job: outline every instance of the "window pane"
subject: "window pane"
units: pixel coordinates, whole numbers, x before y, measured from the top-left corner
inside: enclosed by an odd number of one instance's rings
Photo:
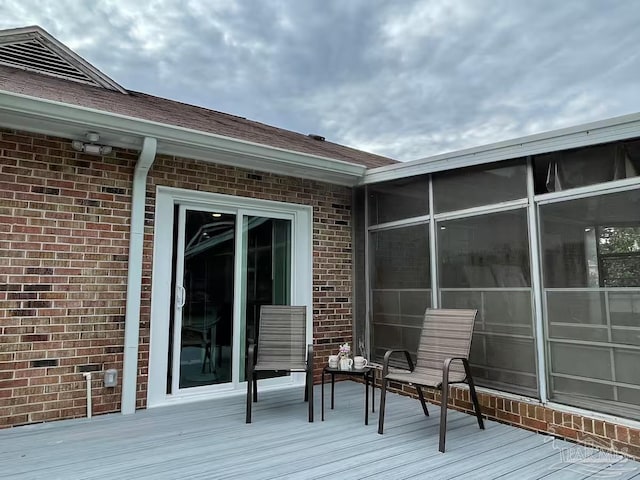
[[[365,354],[370,345],[366,335],[367,328],[366,325],[366,270],[365,247],[367,231],[366,229],[365,206],[366,197],[365,187],[354,189],[352,208],[353,238],[352,245],[354,268],[353,288],[354,292],[353,310],[354,320],[354,344],[357,354]]]
[[[527,214],[525,208],[511,211],[440,222],[437,226],[438,236],[440,295],[442,306],[448,308],[474,308],[478,310],[470,359],[476,382],[480,385],[532,396],[537,396],[536,362],[528,237]]]
[[[387,348],[405,348],[416,355],[425,309],[431,306],[429,232],[428,223],[375,232],[370,235],[371,271],[372,337],[372,358],[376,361],[381,362]]]
[[[369,224],[374,225],[408,218],[429,215],[429,188],[428,175],[416,177],[411,177],[379,184],[369,185],[368,190],[369,196],[368,200],[369,218]]]
[[[458,210],[523,198],[527,197],[526,176],[526,164],[524,160],[517,160],[460,169],[435,174],[433,181],[435,212],[438,213]]]
[[[637,176],[640,172],[640,139],[591,146],[539,155],[533,157],[535,181],[535,192],[538,194],[563,190],[626,178]]]
[[[547,347],[549,356],[550,395],[553,400],[577,406],[640,419],[640,405],[633,400],[640,397],[640,378],[637,367],[640,356],[640,189],[547,204],[539,207],[545,307],[545,318],[549,338]]]
[[[525,208],[505,212],[481,215],[460,219],[438,222],[438,250],[440,266],[440,286],[444,288],[473,288],[530,287],[530,268],[527,219]]]

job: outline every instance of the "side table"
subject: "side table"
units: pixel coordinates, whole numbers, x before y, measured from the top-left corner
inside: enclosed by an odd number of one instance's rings
[[[342,370],[338,368],[332,368],[328,366],[325,366],[322,373],[321,402],[321,420],[324,421],[324,394],[325,374],[331,374],[331,409],[334,409],[334,396],[335,376],[338,375],[361,376],[364,378],[365,390],[365,425],[368,425],[369,388],[369,383],[371,382],[372,397],[371,408],[372,412],[375,412],[375,387],[376,369],[372,367],[367,366],[361,369],[352,368],[348,370]]]

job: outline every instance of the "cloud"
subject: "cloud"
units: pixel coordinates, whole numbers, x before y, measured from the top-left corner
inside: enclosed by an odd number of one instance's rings
[[[406,160],[614,116],[640,110],[640,93],[635,84],[640,72],[639,56],[640,30],[636,28],[637,9],[634,3],[620,0],[583,0],[514,2],[506,0],[435,0],[392,2],[364,0],[310,2],[275,0],[268,2],[189,1],[161,0],[134,3],[115,0],[97,2],[6,0],[0,28],[38,24],[125,87],[242,116],[303,133],[318,133],[330,140]]]

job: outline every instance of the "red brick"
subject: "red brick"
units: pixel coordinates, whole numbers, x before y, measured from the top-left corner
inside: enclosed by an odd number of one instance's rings
[[[537,431],[546,432],[548,427],[547,423],[542,421],[531,418],[523,418],[522,421],[522,425],[529,427]]]
[[[640,460],[640,447],[635,445],[631,445],[614,440],[613,439],[612,444],[614,451],[629,457]]]
[[[621,442],[625,443],[629,443],[630,440],[629,435],[629,430],[627,427],[619,425],[615,425],[615,439]]]
[[[513,413],[511,413],[499,410],[496,414],[497,419],[501,420],[506,421],[509,423],[517,425],[521,423],[521,417]]]

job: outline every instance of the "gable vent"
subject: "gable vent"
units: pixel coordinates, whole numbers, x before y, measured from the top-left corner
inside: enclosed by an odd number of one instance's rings
[[[6,65],[55,76],[69,80],[73,80],[98,86],[91,78],[65,60],[60,57],[36,40],[26,42],[0,46],[0,63]]]
[[[0,31],[0,64],[68,80],[127,93],[123,88],[62,44],[38,26],[19,29]]]

